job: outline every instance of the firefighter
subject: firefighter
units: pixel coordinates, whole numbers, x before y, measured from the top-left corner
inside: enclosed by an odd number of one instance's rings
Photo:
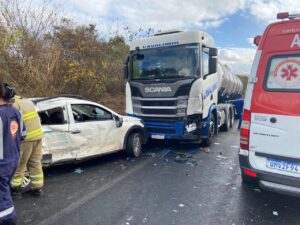
[[[14,89],[0,81],[0,225],[15,225],[15,217],[16,215],[12,198],[11,194],[10,183],[16,169],[18,165],[19,158],[20,144],[22,136],[25,137],[26,133],[23,125],[20,112],[16,109],[10,104],[8,104],[9,100],[15,95]]]
[[[21,144],[21,157],[19,165],[17,170],[13,178],[11,183],[14,196],[21,197],[23,192],[28,191],[27,188],[22,187],[23,179],[27,168],[31,182],[30,191],[34,196],[41,197],[43,194],[44,177],[43,173],[41,160],[42,158],[42,129],[40,119],[34,104],[31,100],[17,96],[13,105],[21,111],[27,132],[26,138]]]

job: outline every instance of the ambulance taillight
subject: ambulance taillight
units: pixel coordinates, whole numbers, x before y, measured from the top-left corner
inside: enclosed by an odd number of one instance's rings
[[[241,127],[240,136],[240,148],[244,150],[249,150],[249,144],[250,134],[250,130],[251,112],[248,110],[244,109],[243,115],[243,119]]]

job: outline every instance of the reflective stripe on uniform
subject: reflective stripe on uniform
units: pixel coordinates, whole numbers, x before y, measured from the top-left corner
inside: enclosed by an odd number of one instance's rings
[[[38,117],[38,113],[35,111],[30,112],[25,114],[23,114],[23,120],[25,121]]]
[[[33,188],[37,187],[39,188],[43,186],[44,182],[44,177],[43,173],[35,175],[30,175],[31,183],[33,187]]]
[[[43,131],[42,133],[42,128],[39,128],[30,132],[27,132],[27,135],[25,140],[27,140],[38,136],[42,135]]]
[[[20,187],[22,185],[23,179],[22,177],[15,177],[14,178],[13,177],[11,181],[11,185],[13,188]]]
[[[0,160],[3,160],[4,156],[4,152],[3,147],[4,143],[3,142],[3,123],[1,117],[0,118]]]
[[[11,207],[5,210],[1,211],[0,212],[0,218],[2,218],[11,214],[14,212],[14,206]]]

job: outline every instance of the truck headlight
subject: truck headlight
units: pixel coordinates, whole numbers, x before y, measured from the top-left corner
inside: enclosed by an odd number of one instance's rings
[[[177,113],[180,114],[185,114],[186,113],[186,109],[184,108],[179,108],[181,109],[177,109]]]
[[[197,129],[197,124],[196,123],[192,123],[185,126],[185,127],[187,131],[187,132],[191,132]]]

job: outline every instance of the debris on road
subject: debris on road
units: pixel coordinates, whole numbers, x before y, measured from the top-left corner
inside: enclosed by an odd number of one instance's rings
[[[156,153],[152,152],[147,152],[149,153],[144,153],[143,156],[155,158],[156,157]]]
[[[181,208],[185,207],[185,205],[181,203],[182,204],[177,205]]]
[[[221,155],[217,155],[216,158],[216,160],[220,160],[219,161],[221,160],[225,160],[229,158]]]
[[[232,148],[239,149],[241,147],[237,145],[231,145],[230,147]]]
[[[216,142],[213,144],[217,145],[221,144]]]
[[[199,149],[202,151],[203,151],[207,153],[211,152],[210,151],[208,147],[203,147]]]
[[[174,213],[178,213],[178,210],[174,209],[173,210]]]
[[[131,221],[133,218],[133,216],[131,216],[126,219],[127,221]]]
[[[157,163],[154,163],[153,166],[156,167],[157,165]]]
[[[277,211],[273,211],[273,215],[276,216],[278,216],[278,212]]]
[[[257,188],[255,188],[254,191],[257,192],[261,192],[261,189]]]
[[[80,168],[76,168],[73,173],[78,174],[82,174],[83,172],[83,170],[79,167]]]

